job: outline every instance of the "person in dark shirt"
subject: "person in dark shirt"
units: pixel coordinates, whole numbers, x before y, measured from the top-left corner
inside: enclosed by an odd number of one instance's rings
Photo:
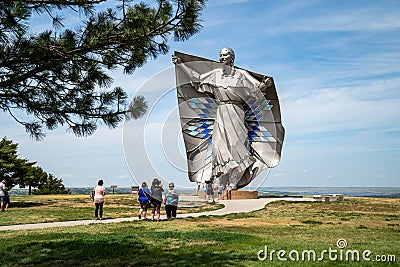
[[[155,213],[157,213],[157,221],[160,221],[160,210],[163,199],[162,195],[164,190],[161,184],[161,180],[160,182],[157,178],[154,178],[151,188],[151,200],[152,214],[152,221],[154,221],[155,217]]]

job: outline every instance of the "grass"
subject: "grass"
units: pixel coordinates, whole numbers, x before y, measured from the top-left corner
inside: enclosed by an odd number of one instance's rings
[[[342,202],[323,203],[293,202],[275,202],[268,205],[262,210],[250,213],[243,213],[220,216],[206,216],[154,223],[146,221],[140,221],[110,224],[96,224],[84,226],[23,231],[10,231],[2,232],[0,251],[0,266],[210,266],[214,265],[225,266],[399,266],[400,256],[400,199],[351,198]],[[257,254],[267,246],[269,252],[273,250],[297,251],[314,250],[318,253],[329,248],[338,250],[336,243],[339,238],[347,239],[346,249],[363,251],[369,249],[372,253],[371,259],[377,255],[396,255],[396,262],[356,261],[330,261],[327,254],[323,261],[279,261],[275,253],[272,261],[268,259],[264,261],[258,260]],[[38,209],[39,215],[56,203]],[[33,206],[25,209],[33,209],[38,206]],[[108,208],[112,208],[111,199]],[[125,209],[121,206],[117,209]]]
[[[49,222],[76,220],[86,220],[94,218],[94,204],[88,195],[35,195],[31,196],[13,196],[11,200],[10,211],[1,214],[0,221],[0,226],[22,224]],[[139,205],[135,196],[127,194],[117,194],[113,195],[107,195],[104,210],[104,219],[114,218],[133,217],[137,216],[139,209]],[[201,212],[204,211],[218,209],[223,205],[209,205],[198,202],[194,203],[186,201],[181,201],[178,212],[183,213]]]

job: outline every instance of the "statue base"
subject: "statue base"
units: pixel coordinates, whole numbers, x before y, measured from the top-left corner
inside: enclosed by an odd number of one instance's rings
[[[230,199],[232,200],[247,199],[258,199],[258,191],[254,190],[231,190],[231,195]],[[228,192],[224,190],[222,196],[220,196],[214,191],[215,193],[214,198],[216,199],[220,198],[222,200],[228,200],[229,198]],[[202,199],[206,199],[206,194],[203,190],[199,190],[198,195],[198,197]]]

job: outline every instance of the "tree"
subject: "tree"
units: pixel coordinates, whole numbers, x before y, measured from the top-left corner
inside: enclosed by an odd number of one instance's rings
[[[40,167],[36,166],[32,166],[26,173],[22,180],[21,178],[18,182],[19,187],[24,188],[28,187],[28,194],[31,195],[32,193],[32,188],[36,188],[41,186],[45,184],[47,182],[48,178],[49,175]]]
[[[16,168],[16,164],[15,162],[17,158],[17,144],[12,143],[12,141],[8,140],[4,137],[0,142],[0,180],[6,179],[10,179],[11,176],[14,175]]]
[[[5,137],[0,140],[0,181],[7,178],[7,182],[6,186],[9,190],[17,184],[20,188],[28,187],[30,196],[31,193],[40,194],[69,194],[71,193],[69,189],[65,189],[61,179],[57,179],[54,175],[46,173],[41,167],[35,166],[36,162],[30,162],[26,159],[20,158],[17,153],[18,145]],[[32,187],[37,189],[32,191]]]
[[[17,152],[18,144],[14,143],[10,140],[6,139],[4,136],[0,141],[0,180],[7,179],[7,185],[6,183],[7,188],[11,188],[15,185],[21,183],[27,175],[32,167],[36,162],[30,162],[26,159],[19,158]]]
[[[112,1],[102,0],[0,0],[0,110],[7,112],[18,122],[25,126],[27,132],[36,139],[43,139],[45,129],[51,130],[63,125],[78,136],[88,136],[96,130],[98,123],[103,123],[112,129],[125,118],[136,119],[142,116],[147,110],[147,104],[143,96],[136,96],[132,102],[128,105],[126,92],[120,87],[110,88],[113,81],[107,71],[122,67],[125,73],[131,74],[150,58],[155,58],[160,54],[166,54],[169,50],[168,43],[172,35],[175,41],[185,41],[200,30],[199,17],[206,0],[158,0],[154,6],[143,3],[133,4],[128,0],[119,0],[120,5],[116,5],[104,11],[95,11],[99,4]],[[29,24],[33,16],[47,16],[52,19],[53,27],[33,34]],[[78,27],[66,27],[62,15],[65,10],[77,13],[84,18]]]
[[[42,184],[38,186],[38,189],[34,189],[32,193],[36,195],[60,194],[71,194],[71,190],[70,189],[66,189],[64,185],[62,183],[62,179],[57,179],[54,175],[50,174],[49,174],[46,181]]]

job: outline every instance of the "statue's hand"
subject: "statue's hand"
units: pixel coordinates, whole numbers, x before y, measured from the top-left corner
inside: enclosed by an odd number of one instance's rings
[[[173,64],[178,64],[182,63],[182,61],[179,57],[173,56],[172,55],[172,60]]]
[[[264,76],[262,82],[264,86],[262,87],[266,88],[271,86],[272,84],[272,80],[268,77]]]

